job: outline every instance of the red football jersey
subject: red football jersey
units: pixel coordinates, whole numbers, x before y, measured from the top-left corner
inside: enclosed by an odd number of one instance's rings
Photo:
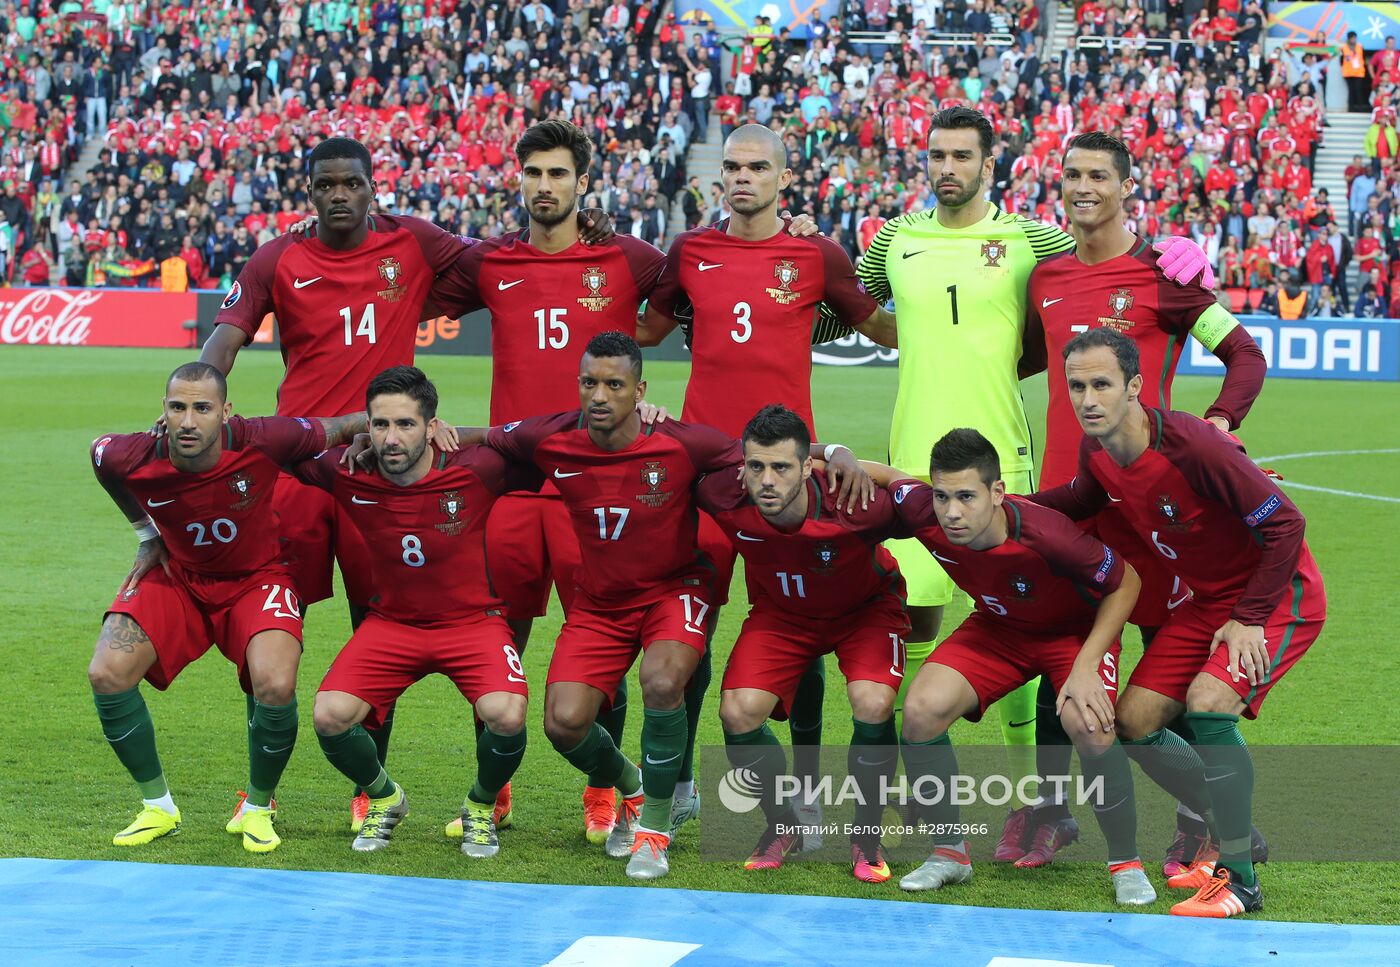
[[[744,559],[750,604],[807,618],[830,619],[849,615],[880,594],[894,592],[903,597],[903,583],[893,557],[879,542],[911,535],[897,520],[893,501],[887,493],[878,490],[869,508],[849,514],[826,494],[827,480],[822,471],[814,471],[808,483],[808,515],[794,532],[774,528],[751,501],[743,480],[730,471],[708,475],[696,489],[696,503],[714,517]]]
[[[337,448],[294,466],[293,471],[302,482],[330,491],[368,545],[375,596],[368,602],[370,610],[388,620],[427,627],[456,623],[502,604],[490,584],[485,537],[487,513],[500,493],[538,487],[540,478],[535,468],[510,462],[489,447],[469,446],[449,454],[436,451],[429,474],[409,486],[399,486],[378,473],[349,473],[338,464],[345,448]]]
[[[1144,540],[1153,545],[1168,569],[1186,581],[1198,597],[1211,601],[1235,601],[1232,617],[1246,624],[1264,624],[1299,573],[1321,589],[1321,578],[1304,539],[1305,519],[1276,483],[1249,459],[1242,446],[1198,417],[1184,412],[1148,409],[1151,434],[1148,449],[1127,467],[1119,467],[1097,441],[1085,436],[1080,446],[1078,475],[1067,485],[1034,495],[1037,501],[1080,519],[1112,502]]]
[[[1062,515],[1019,496],[1007,495],[1003,504],[1009,538],[999,546],[981,551],[951,543],[936,521],[931,485],[906,479],[889,486],[900,520],[938,560],[955,584],[974,599],[975,610],[1020,632],[1035,635],[1087,634],[1095,618],[1098,597],[1115,591],[1121,583],[1125,566],[1121,556]]]
[[[224,429],[221,455],[213,468],[199,474],[180,471],[170,462],[168,438],[141,433],[102,436],[92,444],[91,457],[99,478],[122,485],[147,511],[156,524],[172,559],[200,576],[221,578],[245,575],[280,559],[279,520],[270,500],[280,469],[311,457],[325,447],[325,431],[320,421],[281,417],[245,419],[234,415]]]
[[[276,315],[287,372],[278,390],[277,413],[340,416],[365,408],[365,391],[371,378],[389,366],[412,365],[419,322],[434,276],[447,269],[472,241],[446,233],[429,222],[410,217],[372,215],[366,242],[348,252],[332,249],[310,235],[282,235],[256,249],[229,292],[214,322],[234,325],[252,339],[268,312]]]
[[[491,425],[569,410],[578,406],[577,379],[581,355],[590,338],[602,332],[618,329],[635,337],[639,305],[649,296],[665,264],[665,255],[653,246],[628,234],[616,236],[607,245],[589,246],[579,243],[553,255],[532,246],[519,234],[490,238],[463,254],[432,288],[433,303],[453,317],[485,307],[492,315],[492,364]]]
[[[862,323],[877,309],[877,303],[861,287],[848,256],[838,244],[822,236],[795,238],[783,232],[760,242],[742,240],[716,227],[702,226],[679,235],[670,246],[665,269],[650,301],[661,313],[674,317],[688,305],[693,311],[690,338],[692,365],[682,414],[686,421],[708,424],[736,437],[760,408],[776,401],[794,410],[813,428],[810,384],[812,336],[819,306],[824,300],[847,326]]]
[[[577,586],[596,609],[636,608],[651,602],[657,592],[697,568],[710,566],[696,546],[697,517],[692,485],[702,474],[723,469],[733,473],[742,456],[738,442],[710,427],[671,421],[646,427],[625,450],[610,452],[597,447],[589,436],[581,410],[491,428],[487,443],[509,458],[538,466],[558,489],[568,509],[582,551]]]
[[[1209,307],[1217,304],[1213,293],[1196,285],[1178,286],[1166,278],[1156,264],[1157,255],[1147,240],[1141,238],[1128,254],[1095,265],[1084,264],[1072,250],[1041,262],[1032,271],[1028,285],[1028,330],[1040,325],[1044,332],[1049,390],[1046,437],[1040,480],[1040,488],[1062,485],[1074,476],[1082,430],[1068,393],[1062,356],[1063,348],[1077,333],[1107,325],[1133,338],[1139,350],[1144,381],[1140,399],[1147,406],[1170,406],[1170,391],[1177,363],[1194,324]]]

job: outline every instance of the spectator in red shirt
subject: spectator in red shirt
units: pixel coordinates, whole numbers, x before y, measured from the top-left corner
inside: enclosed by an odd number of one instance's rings
[[[1310,287],[1312,297],[1317,300],[1323,285],[1329,284],[1335,272],[1336,266],[1335,260],[1331,247],[1323,233],[1319,233],[1314,236],[1304,258],[1306,279]]]

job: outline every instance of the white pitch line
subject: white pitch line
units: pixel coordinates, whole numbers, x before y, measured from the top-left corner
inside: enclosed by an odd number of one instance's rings
[[[1369,449],[1301,452],[1255,458],[1254,462],[1259,465],[1286,460],[1319,457],[1361,455],[1376,455],[1400,453],[1400,448],[1387,448],[1383,449]],[[1400,503],[1400,498],[1323,487],[1305,484],[1285,479],[1281,482],[1288,487],[1329,494],[1390,503]]]

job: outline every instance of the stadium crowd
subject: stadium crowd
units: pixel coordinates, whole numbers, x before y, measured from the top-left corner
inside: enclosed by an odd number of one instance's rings
[[[1058,185],[1060,153],[1071,134],[1096,129],[1119,136],[1137,151],[1139,192],[1129,209],[1130,227],[1148,237],[1190,233],[1208,253],[1234,308],[1289,315],[1400,315],[1392,279],[1400,269],[1400,150],[1392,105],[1400,75],[1394,43],[1367,55],[1367,97],[1374,113],[1364,156],[1347,172],[1352,223],[1339,225],[1334,202],[1313,183],[1314,158],[1325,132],[1321,91],[1335,59],[1347,72],[1346,49],[1314,44],[1263,55],[1263,0],[1089,0],[1076,6],[1078,33],[1065,50],[1046,55],[1044,11],[1034,0],[847,4],[845,16],[814,24],[810,42],[759,17],[747,37],[726,39],[709,24],[679,24],[662,4],[594,0],[405,3],[257,2],[237,4],[90,3],[91,18],[40,1],[11,6],[7,23],[24,69],[8,72],[7,186],[0,198],[0,255],[13,282],[226,287],[259,244],[295,223],[306,209],[303,156],[324,135],[348,135],[371,144],[383,210],[412,212],[461,234],[485,238],[523,225],[510,146],[525,125],[544,116],[565,116],[593,132],[598,147],[587,205],[610,211],[620,230],[659,244],[724,212],[717,183],[686,171],[686,153],[718,111],[724,133],[748,119],[771,125],[784,135],[795,176],[785,203],[815,215],[821,228],[857,256],[887,219],[933,201],[921,154],[928,114],[961,103],[994,117],[998,135],[993,200],[1006,209],[1066,226]],[[96,167],[64,190],[54,182],[64,144],[69,159],[93,130],[107,143]],[[1359,268],[1360,292],[1347,285],[1350,262]],[[678,195],[684,224],[670,212]]]

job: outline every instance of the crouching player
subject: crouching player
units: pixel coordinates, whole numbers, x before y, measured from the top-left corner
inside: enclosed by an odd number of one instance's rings
[[[418,368],[397,365],[370,380],[366,400],[375,471],[354,473],[340,465],[343,451],[332,450],[292,468],[302,482],[328,490],[366,541],[375,594],[368,615],[333,662],[316,697],[313,722],[326,759],[370,796],[368,813],[351,846],[355,851],[370,852],[387,848],[393,828],[408,814],[408,797],[383,768],[370,734],[409,686],[431,673],[441,673],[457,686],[486,727],[477,738],[477,776],[462,805],[463,853],[472,858],[493,857],[500,849],[492,812],[497,795],[520,765],[526,747],[527,684],[501,604],[492,592],[486,569],[485,524],[490,506],[502,493],[539,488],[540,474],[527,467],[510,465],[495,450],[471,445],[448,454],[429,445],[437,426],[437,390]]]
[[[959,768],[947,732],[958,717],[974,721],[1003,696],[1040,675],[1049,677],[1057,691],[1056,711],[1080,755],[1085,774],[1102,785],[1094,810],[1108,844],[1110,873],[1117,903],[1131,905],[1151,904],[1157,897],[1143,870],[1136,844],[1136,816],[1130,762],[1115,736],[1114,726],[1120,634],[1141,590],[1137,574],[1116,553],[1061,516],[1004,490],[996,448],[976,430],[954,429],[932,447],[929,484],[895,478],[897,471],[878,467],[871,475],[888,484],[900,518],[976,604],[973,613],[929,656],[914,678],[905,702],[901,742],[910,786],[923,777],[936,777],[948,791]],[[971,879],[972,869],[965,841],[958,831],[959,807],[943,794],[932,805],[916,801],[920,819],[935,827],[931,858],[899,881],[905,891],[930,890]]]
[[[769,825],[744,867],[749,870],[778,868],[803,837],[788,830],[798,822],[792,806],[780,807],[776,795],[777,776],[787,772],[784,749],[766,723],[767,718],[787,719],[802,677],[817,658],[834,652],[845,677],[854,718],[848,766],[863,794],[854,818],[858,833],[852,837],[853,874],[861,881],[880,884],[892,875],[881,851],[879,835],[859,832],[878,828],[883,809],[878,798],[897,770],[898,747],[893,714],[894,696],[904,674],[904,640],[910,626],[904,607],[904,584],[892,556],[880,542],[910,533],[898,524],[891,496],[876,490],[865,508],[851,512],[827,495],[827,473],[812,468],[811,442],[806,423],[796,412],[774,403],[760,411],[743,430],[743,478],[726,471],[707,475],[696,490],[697,505],[712,516],[743,558],[751,608],[736,642],[723,678],[720,711],[731,765],[756,773],[764,791],[762,802]]]
[[[278,417],[247,419],[232,415],[223,373],[208,364],[189,362],[170,374],[163,405],[168,435],[155,437],[146,432],[103,436],[92,445],[91,456],[97,478],[142,539],[132,568],[107,611],[88,673],[103,731],[117,756],[141,789],[145,808],[113,841],[118,846],[141,845],[180,829],[181,815],[173,800],[158,757],[152,720],[138,687],[143,678],[161,691],[214,644],[236,667],[240,684],[248,696],[249,790],[227,826],[251,853],[271,853],[281,842],[273,827],[275,789],[294,747],[297,731],[295,684],[301,649],[302,623],[299,599],[280,557],[278,522],[270,497],[281,469],[350,438],[365,425],[363,413],[327,420]]]

